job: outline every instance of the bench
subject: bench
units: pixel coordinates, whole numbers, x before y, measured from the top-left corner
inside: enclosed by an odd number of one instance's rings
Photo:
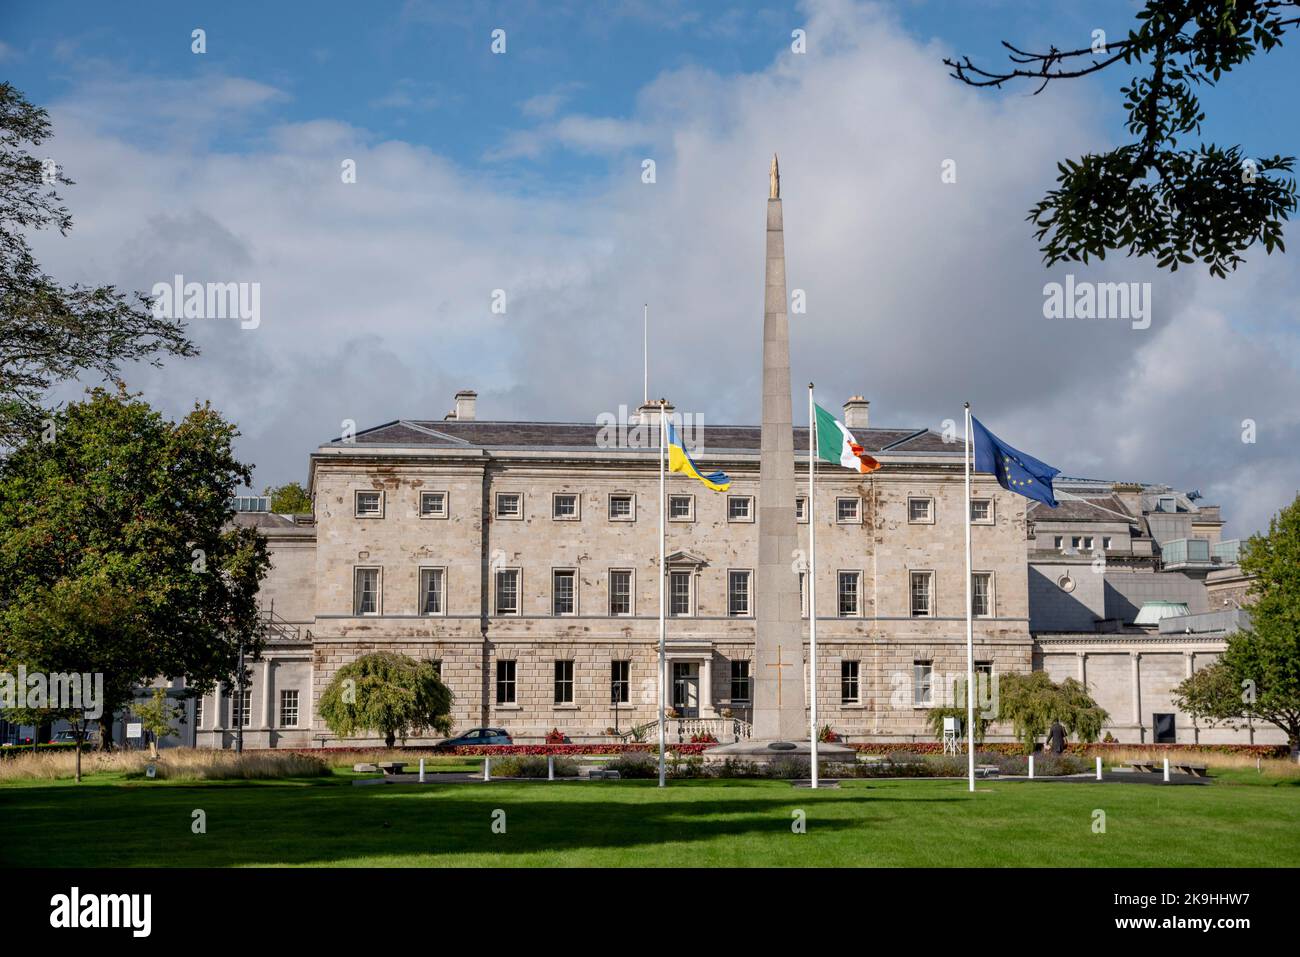
[[[353,765],[353,771],[356,773],[375,773],[379,771],[379,769],[376,765],[367,763],[358,763]]]
[[[977,765],[975,769],[975,773],[977,777],[988,777],[998,775],[1000,769],[995,765]]]
[[[378,769],[387,775],[400,774],[404,772],[405,766],[405,762],[401,761],[394,761],[390,762],[382,762],[377,765]]]
[[[1170,761],[1170,770],[1196,777],[1206,777],[1208,770],[1207,765]],[[1148,760],[1129,761],[1128,766],[1136,771],[1158,773],[1163,771],[1163,762]]]

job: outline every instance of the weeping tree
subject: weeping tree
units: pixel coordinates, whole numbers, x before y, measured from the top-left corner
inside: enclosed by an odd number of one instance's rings
[[[453,695],[441,680],[434,663],[391,652],[376,652],[362,656],[338,670],[322,695],[319,707],[320,715],[332,732],[340,737],[355,737],[360,732],[374,732],[383,736],[387,747],[392,748],[399,737],[403,739],[431,731],[443,736],[449,735],[452,728],[451,710]]]
[[[1012,722],[1014,735],[1023,745],[1026,753],[1030,753],[1037,738],[1046,734],[1053,721],[1059,720],[1069,734],[1084,742],[1096,742],[1109,715],[1091,697],[1082,683],[1070,677],[1056,684],[1045,672],[1034,672],[1026,674],[1002,674],[998,680],[998,720]]]

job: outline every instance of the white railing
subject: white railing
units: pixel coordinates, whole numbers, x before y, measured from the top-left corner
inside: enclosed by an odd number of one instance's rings
[[[752,726],[750,722],[734,717],[719,717],[709,718],[665,718],[665,737],[669,744],[690,743],[693,736],[711,736],[720,743],[730,743],[750,738],[752,734]],[[653,744],[658,742],[659,721],[655,720],[636,727],[623,735],[625,741],[638,740]]]

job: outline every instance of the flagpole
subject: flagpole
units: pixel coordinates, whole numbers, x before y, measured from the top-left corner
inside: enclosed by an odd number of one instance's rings
[[[814,509],[815,495],[814,483],[816,454],[816,423],[814,403],[814,384],[810,382],[808,387],[809,403],[809,482],[808,505],[809,537],[808,587],[809,601],[810,667],[810,690],[811,708],[810,731],[811,775],[811,788],[818,788],[817,668],[815,581],[815,513]]]
[[[666,646],[665,587],[666,572],[665,507],[665,464],[664,459],[665,415],[665,401],[662,397],[659,401],[659,507],[659,639],[658,643],[659,667],[658,736],[659,740],[658,787],[664,787],[666,783],[665,753],[666,743],[665,712],[666,682]]]
[[[648,405],[648,304],[643,304],[643,406]]]
[[[973,636],[973,583],[971,532],[971,464],[970,460],[971,422],[970,402],[965,402],[965,451],[964,458],[965,480],[965,532],[967,676],[966,689],[968,748],[968,783],[970,792],[975,792],[975,748],[974,703]]]

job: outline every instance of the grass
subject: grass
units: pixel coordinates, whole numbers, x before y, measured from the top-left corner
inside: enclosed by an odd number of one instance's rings
[[[99,772],[80,786],[64,780],[0,786],[0,864],[8,866],[777,866],[1300,866],[1300,789],[1236,768],[1211,786],[1169,786],[1111,783],[982,781],[973,797],[962,780],[846,781],[839,790],[800,791],[781,781],[675,781],[661,791],[650,781],[351,786],[347,770],[322,778],[199,782],[127,780],[121,772]],[[792,811],[806,811],[807,834],[792,834]],[[193,810],[206,812],[207,834],[191,833]],[[492,833],[493,813],[506,811],[506,834]],[[1106,833],[1092,832],[1096,810],[1106,812]]]

